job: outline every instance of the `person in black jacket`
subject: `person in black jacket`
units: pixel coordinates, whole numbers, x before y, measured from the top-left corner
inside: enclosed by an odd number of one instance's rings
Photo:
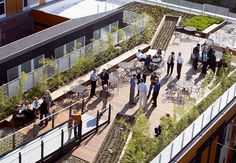
[[[108,85],[109,75],[109,74],[104,68],[101,74],[100,73],[100,77],[102,84],[102,88],[104,85]]]
[[[44,95],[42,98],[43,102],[41,104],[39,108],[40,114],[40,120],[41,122],[40,123],[41,127],[43,124],[45,120],[45,124],[46,126],[48,123],[48,119],[46,118],[48,113],[48,107],[47,103],[46,98]],[[46,119],[43,121],[41,121],[43,119],[43,114]]]

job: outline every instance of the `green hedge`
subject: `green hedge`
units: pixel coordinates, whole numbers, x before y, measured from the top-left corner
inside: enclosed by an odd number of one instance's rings
[[[193,17],[192,18],[187,20],[184,22],[183,21],[183,26],[190,26],[197,27],[195,28],[199,31],[202,31],[215,23],[216,24],[217,24],[221,23],[224,19],[216,17],[202,15],[198,15]]]

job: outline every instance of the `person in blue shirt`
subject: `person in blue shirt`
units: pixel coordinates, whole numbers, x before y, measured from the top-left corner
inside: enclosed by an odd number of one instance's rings
[[[136,75],[137,74],[133,74],[132,78],[130,80],[130,96],[129,103],[131,104],[135,104],[134,98],[135,92],[135,88],[137,80]]]
[[[159,94],[160,88],[161,86],[158,78],[156,78],[155,81],[154,89],[152,97],[153,102],[153,106],[156,107],[157,105],[157,98]]]

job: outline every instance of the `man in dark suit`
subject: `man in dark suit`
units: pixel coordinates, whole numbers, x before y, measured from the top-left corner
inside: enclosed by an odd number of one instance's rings
[[[100,78],[102,82],[102,88],[104,85],[108,85],[109,75],[109,74],[104,68],[101,74],[100,73]]]
[[[48,113],[48,107],[47,103],[46,98],[44,95],[42,98],[43,102],[41,104],[39,108],[40,114],[40,119],[41,123],[40,121],[40,126],[42,126],[45,120],[45,125],[49,124],[48,123],[48,119],[46,118]],[[43,117],[43,115],[46,119],[43,121],[42,122]]]

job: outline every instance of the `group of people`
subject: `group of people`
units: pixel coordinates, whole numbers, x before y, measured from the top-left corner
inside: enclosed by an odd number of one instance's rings
[[[177,79],[180,79],[181,75],[182,66],[184,62],[184,60],[181,54],[181,52],[179,52],[177,57],[175,58],[175,52],[171,52],[171,53],[168,58],[167,61],[167,74],[166,76],[172,75],[175,63],[175,59],[176,60],[177,64]]]
[[[130,80],[130,96],[129,103],[132,104],[136,104],[135,96],[135,92],[136,86],[137,85],[138,90],[137,88],[138,93],[136,97],[140,98],[139,99],[139,102],[140,108],[146,109],[147,103],[148,98],[149,100],[151,93],[152,95],[153,106],[156,107],[157,105],[157,98],[159,94],[161,84],[160,86],[160,84],[159,79],[156,73],[157,72],[153,72],[150,79],[151,83],[149,87],[148,86],[146,83],[146,76],[142,71],[137,74],[133,74],[132,78]],[[153,89],[153,93],[152,91]]]
[[[93,71],[90,76],[91,84],[90,98],[93,98],[96,94],[97,81],[99,80],[101,81],[102,89],[100,92],[100,97],[103,103],[103,107],[101,108],[105,109],[107,107],[107,103],[108,99],[111,95],[111,94],[108,89],[109,81],[109,74],[107,70],[105,69],[104,68],[102,72],[99,76],[97,73],[96,69],[93,69]]]
[[[40,105],[38,98],[39,97],[35,97],[33,103],[32,101],[32,105],[28,100],[24,100],[26,101],[20,105],[16,105],[13,111],[13,115],[12,119],[14,123],[21,125],[26,125],[29,123],[30,123],[35,120],[38,116],[38,114],[41,121],[43,118],[43,116],[46,117],[49,115],[50,111],[49,112],[52,101],[52,98],[49,90],[46,90],[44,95],[42,98],[42,102]],[[40,125],[42,125],[45,123],[46,126],[48,122],[47,118],[45,118],[45,120],[40,122]]]
[[[204,74],[206,74],[208,69],[210,69],[215,73],[216,71],[217,66],[219,71],[225,64],[224,57],[224,56],[226,52],[227,52],[231,53],[229,49],[230,48],[226,48],[226,49],[223,53],[223,54],[222,58],[217,61],[217,57],[216,59],[215,51],[211,48],[213,47],[209,46],[205,43],[201,45],[199,44],[198,43],[196,47],[194,47],[193,52],[192,58],[193,60],[193,66],[194,70],[197,70],[198,68],[198,62],[201,61],[202,61],[202,68],[201,72]],[[201,50],[201,54],[200,56],[200,52]]]
[[[139,62],[144,62],[144,69],[148,71],[149,72],[155,70],[155,65],[156,65],[162,62],[163,58],[162,50],[160,49],[158,49],[156,53],[152,56],[150,55],[146,55],[142,53],[140,49],[139,49],[137,53],[136,52],[136,57]],[[154,62],[153,60],[154,58],[158,58],[158,62]]]

